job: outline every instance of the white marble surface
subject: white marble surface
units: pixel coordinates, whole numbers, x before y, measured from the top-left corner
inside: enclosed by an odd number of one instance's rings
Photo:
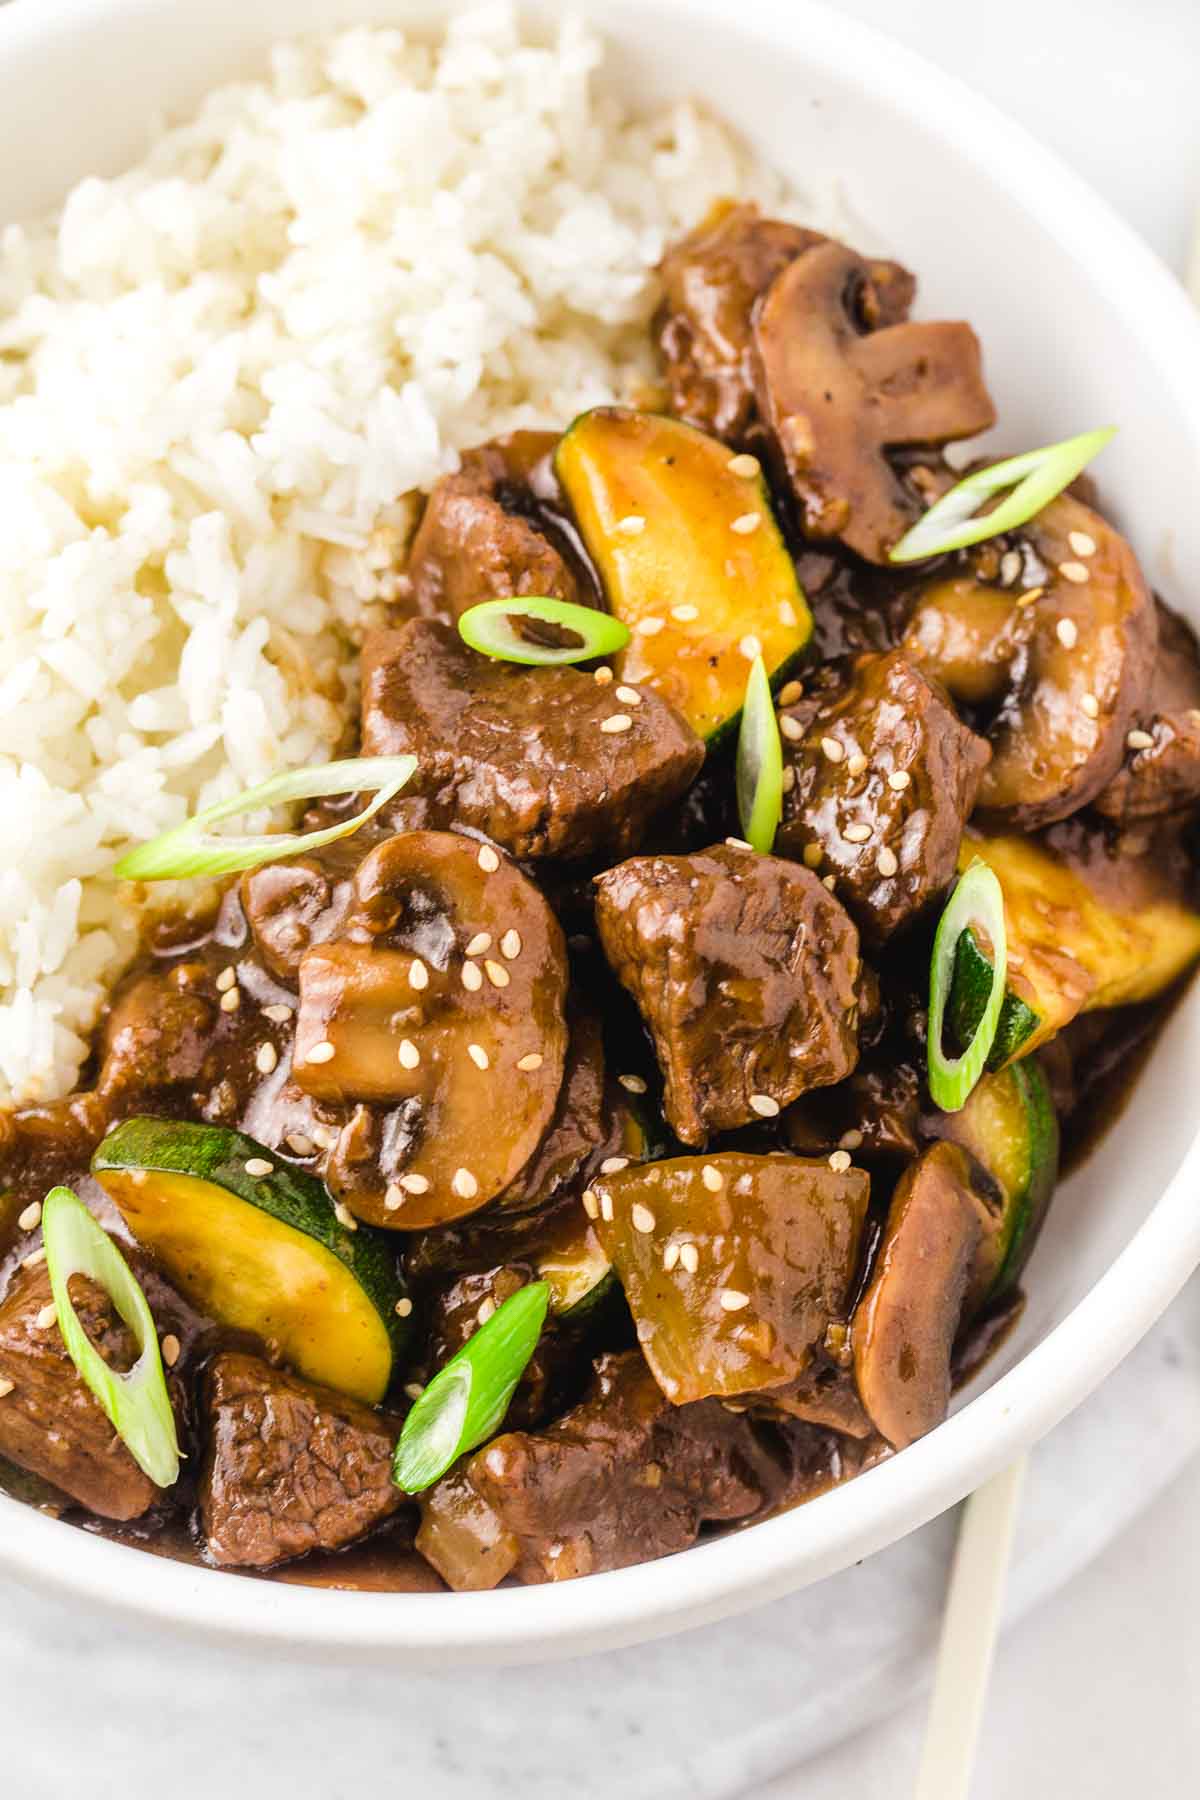
[[[872,1800],[909,1791],[922,1718],[916,1705],[857,1741],[831,1748],[914,1691],[927,1670],[953,1522],[945,1519],[861,1567],[739,1623],[641,1650],[538,1670],[414,1680],[327,1668],[296,1670],[243,1655],[217,1656],[0,1585],[0,1794],[49,1800],[147,1800],[164,1792],[185,1800],[252,1789],[259,1800],[317,1793],[334,1800],[385,1790],[449,1799],[521,1793],[523,1800],[758,1796]],[[1037,1451],[1017,1546],[1011,1605],[1022,1612],[1068,1580],[1058,1599],[1021,1624],[1002,1647],[975,1790],[979,1800],[1056,1794],[1100,1800],[1140,1791],[1173,1800],[1195,1793],[1200,1750],[1198,1475],[1175,1480],[1200,1439],[1200,1290],[1194,1282],[1159,1329],[1096,1397]],[[1200,9],[1190,0],[1092,0],[1085,14],[1061,0],[1016,0],[987,10],[952,0],[840,0],[844,10],[890,29],[994,97],[1083,170],[1173,263],[1181,262],[1200,183],[1195,77],[1200,61]],[[1110,1540],[1149,1502],[1140,1528]],[[537,1752],[523,1742],[534,1722]]]

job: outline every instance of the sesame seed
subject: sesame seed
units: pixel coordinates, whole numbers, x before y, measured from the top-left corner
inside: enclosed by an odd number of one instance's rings
[[[636,1094],[645,1094],[647,1090],[647,1082],[637,1074],[627,1073],[619,1075],[618,1079],[621,1086],[629,1092]]]
[[[619,1172],[629,1166],[630,1159],[623,1156],[614,1156],[605,1159],[600,1166],[600,1172],[607,1175]]]
[[[55,1304],[51,1302],[40,1309],[36,1316],[35,1323],[36,1328],[40,1330],[50,1329],[57,1321],[57,1312]]]
[[[1068,544],[1077,557],[1088,557],[1095,553],[1097,546],[1095,540],[1087,533],[1075,530],[1068,533]]]
[[[14,1391],[15,1387],[15,1383],[10,1379],[6,1377],[0,1377],[0,1398],[6,1397]]]
[[[312,1154],[316,1146],[312,1138],[301,1132],[288,1133],[285,1139],[286,1144],[296,1155],[304,1157]]]
[[[757,512],[749,512],[738,517],[731,521],[730,530],[739,535],[748,535],[757,530],[761,522],[761,514]]]
[[[848,1151],[844,1149],[837,1149],[829,1156],[828,1163],[831,1170],[836,1173],[846,1172],[851,1166],[851,1157]]]
[[[779,721],[779,728],[783,737],[791,742],[799,742],[805,734],[803,728],[799,721],[789,715],[783,715]]]
[[[852,1128],[841,1135],[839,1143],[842,1148],[849,1151],[860,1148],[864,1140],[864,1135],[862,1131],[856,1128]]]
[[[465,949],[465,955],[469,957],[481,955],[491,947],[492,941],[492,935],[488,932],[482,931],[475,934],[469,941]]]
[[[272,1022],[282,1024],[287,1022],[292,1016],[293,1010],[290,1006],[282,1004],[273,1004],[262,1008],[263,1016]]]
[[[615,529],[624,535],[631,536],[639,535],[644,531],[646,522],[644,516],[630,513],[617,522]]]
[[[697,1245],[688,1241],[680,1246],[680,1264],[688,1274],[694,1274],[698,1271],[699,1253]]]
[[[404,1296],[396,1302],[394,1310],[397,1316],[404,1318],[411,1316],[413,1309],[413,1303],[410,1297]]]
[[[487,1070],[491,1064],[487,1051],[480,1045],[472,1042],[468,1047],[468,1054],[475,1066],[481,1070]]]
[[[605,1192],[600,1195],[600,1213],[602,1221],[613,1222],[613,1203],[611,1194]]]
[[[1088,718],[1097,719],[1100,710],[1099,703],[1095,695],[1086,692],[1081,698],[1080,705],[1082,710]]]
[[[863,753],[859,751],[854,753],[848,758],[846,766],[847,772],[851,777],[857,777],[865,771],[868,765],[868,757]]]
[[[429,974],[426,964],[419,958],[415,958],[409,967],[408,977],[409,983],[412,988],[419,991],[427,988],[429,980]]]
[[[876,866],[879,874],[886,878],[894,877],[898,871],[898,860],[894,852],[887,846],[882,846],[879,851],[876,860]]]
[[[477,864],[484,873],[495,873],[500,867],[500,857],[496,850],[487,844],[481,846],[477,856]]]
[[[417,1401],[421,1396],[424,1391],[424,1385],[418,1382],[410,1382],[404,1386],[403,1390],[406,1396],[413,1402]]]
[[[38,1201],[33,1201],[18,1216],[17,1223],[20,1230],[30,1232],[36,1229],[41,1222],[42,1210],[42,1204]]]
[[[631,1221],[635,1230],[643,1234],[649,1234],[654,1230],[656,1221],[653,1212],[641,1202],[636,1202],[631,1209]]]
[[[609,683],[613,680],[613,672],[610,666],[606,665],[601,665],[593,672],[593,679],[599,685],[605,685]]]
[[[706,1189],[711,1192],[719,1192],[724,1184],[724,1179],[719,1170],[712,1163],[706,1163],[701,1169],[701,1179]]]
[[[671,1242],[663,1250],[662,1264],[664,1271],[671,1272],[679,1262],[680,1254],[680,1247],[677,1243]]]
[[[721,1291],[720,1300],[720,1305],[723,1310],[730,1313],[742,1310],[750,1304],[750,1297],[742,1291],[730,1288]]]
[[[392,1211],[398,1210],[404,1205],[405,1195],[397,1183],[390,1183],[386,1189],[384,1199],[385,1210]]]
[[[798,620],[795,608],[790,600],[784,600],[780,602],[778,609],[778,615],[781,623],[788,627],[794,627],[798,624]]]
[[[474,1198],[478,1192],[478,1183],[473,1173],[464,1167],[459,1167],[455,1172],[452,1178],[451,1186],[456,1195],[465,1199]]]
[[[1078,639],[1078,629],[1073,619],[1063,617],[1058,620],[1055,628],[1057,638],[1064,647],[1068,649],[1074,648]]]
[[[305,1061],[311,1064],[322,1064],[331,1061],[335,1054],[335,1046],[328,1039],[319,1041],[309,1048]]]
[[[600,730],[607,734],[618,734],[623,733],[631,729],[632,721],[628,714],[618,713],[607,717],[600,723]]]
[[[483,1325],[494,1315],[497,1309],[495,1298],[489,1295],[484,1298],[477,1311],[476,1318],[478,1324]]]
[[[751,1110],[761,1117],[768,1118],[777,1116],[780,1111],[779,1103],[771,1096],[761,1093],[752,1093],[747,1100]]]
[[[823,884],[829,892],[835,891],[836,885],[836,878],[832,873],[823,878]]]
[[[166,1367],[170,1368],[175,1366],[181,1353],[181,1346],[179,1338],[173,1334],[168,1334],[162,1339],[161,1346],[162,1359]]]
[[[830,762],[835,764],[839,763],[844,759],[845,753],[844,747],[836,739],[826,736],[821,739],[821,748],[824,755]]]
[[[739,652],[747,660],[752,662],[761,654],[762,648],[760,639],[752,634],[748,634],[739,641]]]
[[[398,1049],[398,1059],[402,1067],[409,1070],[413,1070],[419,1066],[421,1059],[419,1048],[411,1039],[405,1038],[400,1041]]]
[[[269,1074],[276,1068],[278,1061],[278,1054],[273,1042],[264,1042],[258,1048],[255,1059],[256,1067],[260,1073]]]
[[[1016,604],[1023,607],[1031,605],[1041,598],[1045,590],[1043,586],[1036,586],[1021,593],[1017,598]]]
[[[582,1201],[586,1215],[589,1219],[596,1220],[599,1216],[599,1200],[595,1190],[589,1187],[582,1193]]]
[[[865,843],[871,838],[871,827],[863,821],[849,824],[843,828],[842,835],[846,841],[853,843]]]
[[[31,1268],[39,1266],[46,1261],[46,1252],[44,1246],[40,1246],[21,1260],[20,1266],[24,1268]]]
[[[223,993],[220,1003],[220,1010],[231,1014],[239,1008],[241,999],[240,990],[235,987]]]
[[[1006,588],[1011,587],[1016,581],[1020,575],[1022,563],[1020,552],[1015,550],[1010,550],[1003,555],[1000,562],[1000,578],[1002,586]]]
[[[1151,734],[1141,729],[1134,729],[1127,732],[1126,745],[1133,750],[1142,750],[1152,748],[1155,740]]]
[[[507,969],[501,964],[491,959],[485,959],[484,968],[488,978],[492,985],[501,989],[507,987],[510,983],[511,978]]]
[[[221,992],[227,992],[236,985],[237,977],[235,968],[231,964],[222,969],[216,978],[216,989]]]
[[[540,1053],[532,1052],[521,1057],[516,1064],[517,1069],[523,1072],[533,1072],[541,1068],[544,1059]]]
[[[778,697],[779,704],[783,706],[791,705],[801,699],[803,692],[801,682],[792,679],[784,685],[780,691]]]
[[[649,637],[656,635],[664,629],[664,622],[662,618],[655,616],[646,616],[637,622],[635,629],[638,635]]]
[[[811,842],[804,847],[802,858],[805,866],[811,870],[817,869],[823,859],[824,851],[823,846],[817,842]]]
[[[1076,584],[1085,584],[1089,579],[1089,572],[1084,564],[1076,561],[1067,561],[1058,565],[1058,574],[1070,582]]]
[[[243,1165],[245,1172],[253,1178],[265,1178],[274,1172],[274,1164],[265,1158],[254,1157],[245,1161]]]
[[[795,785],[796,773],[794,766],[789,764],[783,770],[781,776],[782,792],[787,793],[792,791]]]
[[[679,622],[685,623],[694,621],[699,615],[698,607],[690,603],[683,603],[670,608],[672,618]]]
[[[761,470],[761,466],[757,457],[748,453],[739,453],[730,458],[727,464],[728,470],[737,476],[749,479],[757,477]]]
[[[728,837],[724,840],[725,846],[742,850],[750,851],[754,848],[747,840],[737,837]]]
[[[614,697],[633,708],[642,705],[642,696],[639,691],[628,686],[623,685],[616,688]]]
[[[429,1191],[430,1183],[428,1178],[417,1173],[405,1173],[400,1176],[398,1184],[407,1194],[422,1195]]]
[[[887,781],[890,790],[897,792],[903,792],[911,785],[911,775],[905,770],[895,770],[888,774]]]
[[[315,1144],[322,1149],[331,1149],[336,1141],[337,1134],[332,1128],[315,1123],[311,1128],[311,1135]]]
[[[483,984],[483,975],[477,963],[468,961],[463,964],[461,971],[461,978],[462,984],[467,991],[475,992],[479,991]]]

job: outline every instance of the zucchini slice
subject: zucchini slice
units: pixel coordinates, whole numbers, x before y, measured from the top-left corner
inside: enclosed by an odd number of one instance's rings
[[[1036,1050],[1079,1013],[1149,1000],[1164,990],[1200,956],[1200,917],[1156,882],[1152,859],[1134,868],[1127,903],[1119,906],[1100,894],[1085,875],[1086,858],[1077,866],[1046,844],[1024,836],[1002,835],[987,837],[967,831],[958,857],[961,870],[978,856],[995,870],[1004,891],[1009,973],[1008,993],[988,1067],[994,1070]],[[960,939],[949,1012],[952,1025],[962,1041],[969,1039],[990,981],[990,968],[977,941]]]
[[[611,610],[634,634],[617,661],[617,675],[626,682],[644,682],[668,699],[710,746],[725,737],[740,715],[750,667],[760,649],[772,685],[780,683],[806,647],[812,630],[811,615],[774,516],[766,483],[750,461],[733,457],[728,445],[672,418],[616,407],[601,407],[580,416],[562,437],[556,454],[555,469],[588,552],[599,572]]]
[[[243,1134],[222,1127],[139,1116],[116,1126],[92,1157],[92,1172],[117,1206],[133,1234],[200,1310],[223,1324],[275,1341],[288,1364],[308,1379],[374,1404],[384,1396],[410,1329],[396,1309],[408,1297],[388,1237],[363,1226],[352,1232],[340,1224],[325,1186]]]
[[[577,1219],[573,1212],[537,1257],[537,1278],[548,1283],[550,1290],[549,1310],[562,1320],[577,1322],[610,1296],[617,1284],[611,1261],[589,1219],[581,1213]]]
[[[966,1148],[995,1181],[1000,1197],[998,1226],[987,1242],[986,1264],[973,1304],[981,1304],[999,1297],[1014,1286],[1028,1257],[1055,1186],[1059,1161],[1060,1134],[1048,1084],[1037,1061],[1028,1057],[997,1073],[983,1076],[960,1112],[939,1116],[939,1133]]]

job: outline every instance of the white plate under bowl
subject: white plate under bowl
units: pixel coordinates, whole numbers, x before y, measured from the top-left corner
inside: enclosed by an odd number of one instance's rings
[[[919,273],[925,315],[969,317],[980,333],[1006,444],[1020,448],[1111,420],[1122,430],[1103,461],[1103,480],[1155,586],[1200,622],[1200,329],[1179,287],[1142,244],[1085,186],[987,104],[880,35],[798,0],[586,0],[576,9],[605,29],[614,45],[613,76],[636,99],[702,94],[803,189],[838,180],[854,215],[877,222],[874,248],[896,252]],[[1200,1089],[1200,994],[1175,1013],[1133,1104],[1092,1159],[1060,1192],[1034,1261],[1022,1326],[940,1429],[890,1462],[794,1513],[653,1564],[557,1586],[458,1596],[347,1595],[232,1579],[96,1540],[0,1500],[0,1564],[19,1578],[220,1639],[270,1640],[276,1654],[388,1657],[394,1663],[531,1661],[632,1643],[765,1603],[873,1553],[943,1510],[1046,1432],[1102,1380],[1162,1311],[1200,1258],[1195,1095]],[[0,11],[0,220],[41,209],[83,173],[113,171],[140,152],[151,113],[191,106],[208,86],[253,68],[271,39],[301,30],[363,20],[433,20],[447,8],[388,0],[19,0]]]

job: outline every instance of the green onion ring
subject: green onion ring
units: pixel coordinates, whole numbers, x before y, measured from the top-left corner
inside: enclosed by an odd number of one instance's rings
[[[760,653],[753,662],[747,682],[737,745],[736,766],[736,795],[743,836],[759,854],[770,854],[782,816],[783,796],[783,767],[782,748],[773,699],[763,657]]]
[[[970,474],[941,496],[888,553],[891,563],[907,563],[976,544],[1024,525],[1060,494],[1115,434],[1116,426],[1092,431],[1016,456]],[[975,517],[978,505],[986,498],[1009,489],[1008,497],[988,513]]]
[[[975,859],[957,882],[937,927],[931,958],[927,1048],[928,1079],[931,1096],[941,1111],[960,1111],[982,1074],[995,1037],[1006,992],[1007,955],[1003,892],[998,878],[990,866]],[[972,925],[982,926],[991,944],[992,987],[970,1044],[958,1058],[947,1058],[943,1048],[944,1017],[952,983],[958,944],[962,932]]]
[[[141,881],[225,876],[316,849],[350,835],[367,822],[403,788],[418,764],[415,756],[348,759],[276,775],[265,782],[206,808],[190,819],[127,853],[112,868],[116,878]],[[244,837],[212,835],[203,827],[236,814],[298,800],[373,791],[376,797],[360,812],[330,827],[298,835],[281,833]]]
[[[524,596],[483,601],[467,610],[458,620],[459,635],[470,648],[491,658],[527,665],[558,666],[608,657],[624,649],[630,640],[630,630],[610,613],[549,597]],[[524,635],[513,622],[523,620],[543,623],[578,638],[578,644],[538,643],[535,637]]]
[[[519,1381],[537,1345],[549,1302],[549,1284],[543,1281],[527,1285],[504,1301],[429,1383],[406,1418],[394,1456],[392,1482],[410,1495],[431,1487],[456,1459],[494,1434],[503,1419]]]
[[[58,1186],[45,1197],[42,1219],[44,1247],[59,1328],[74,1366],[143,1472],[160,1488],[169,1488],[179,1476],[180,1456],[175,1421],[163,1371],[155,1323],[144,1294],[119,1249],[70,1188]],[[136,1340],[140,1356],[125,1374],[109,1367],[89,1340],[68,1293],[68,1283],[74,1274],[85,1275],[102,1287]]]

